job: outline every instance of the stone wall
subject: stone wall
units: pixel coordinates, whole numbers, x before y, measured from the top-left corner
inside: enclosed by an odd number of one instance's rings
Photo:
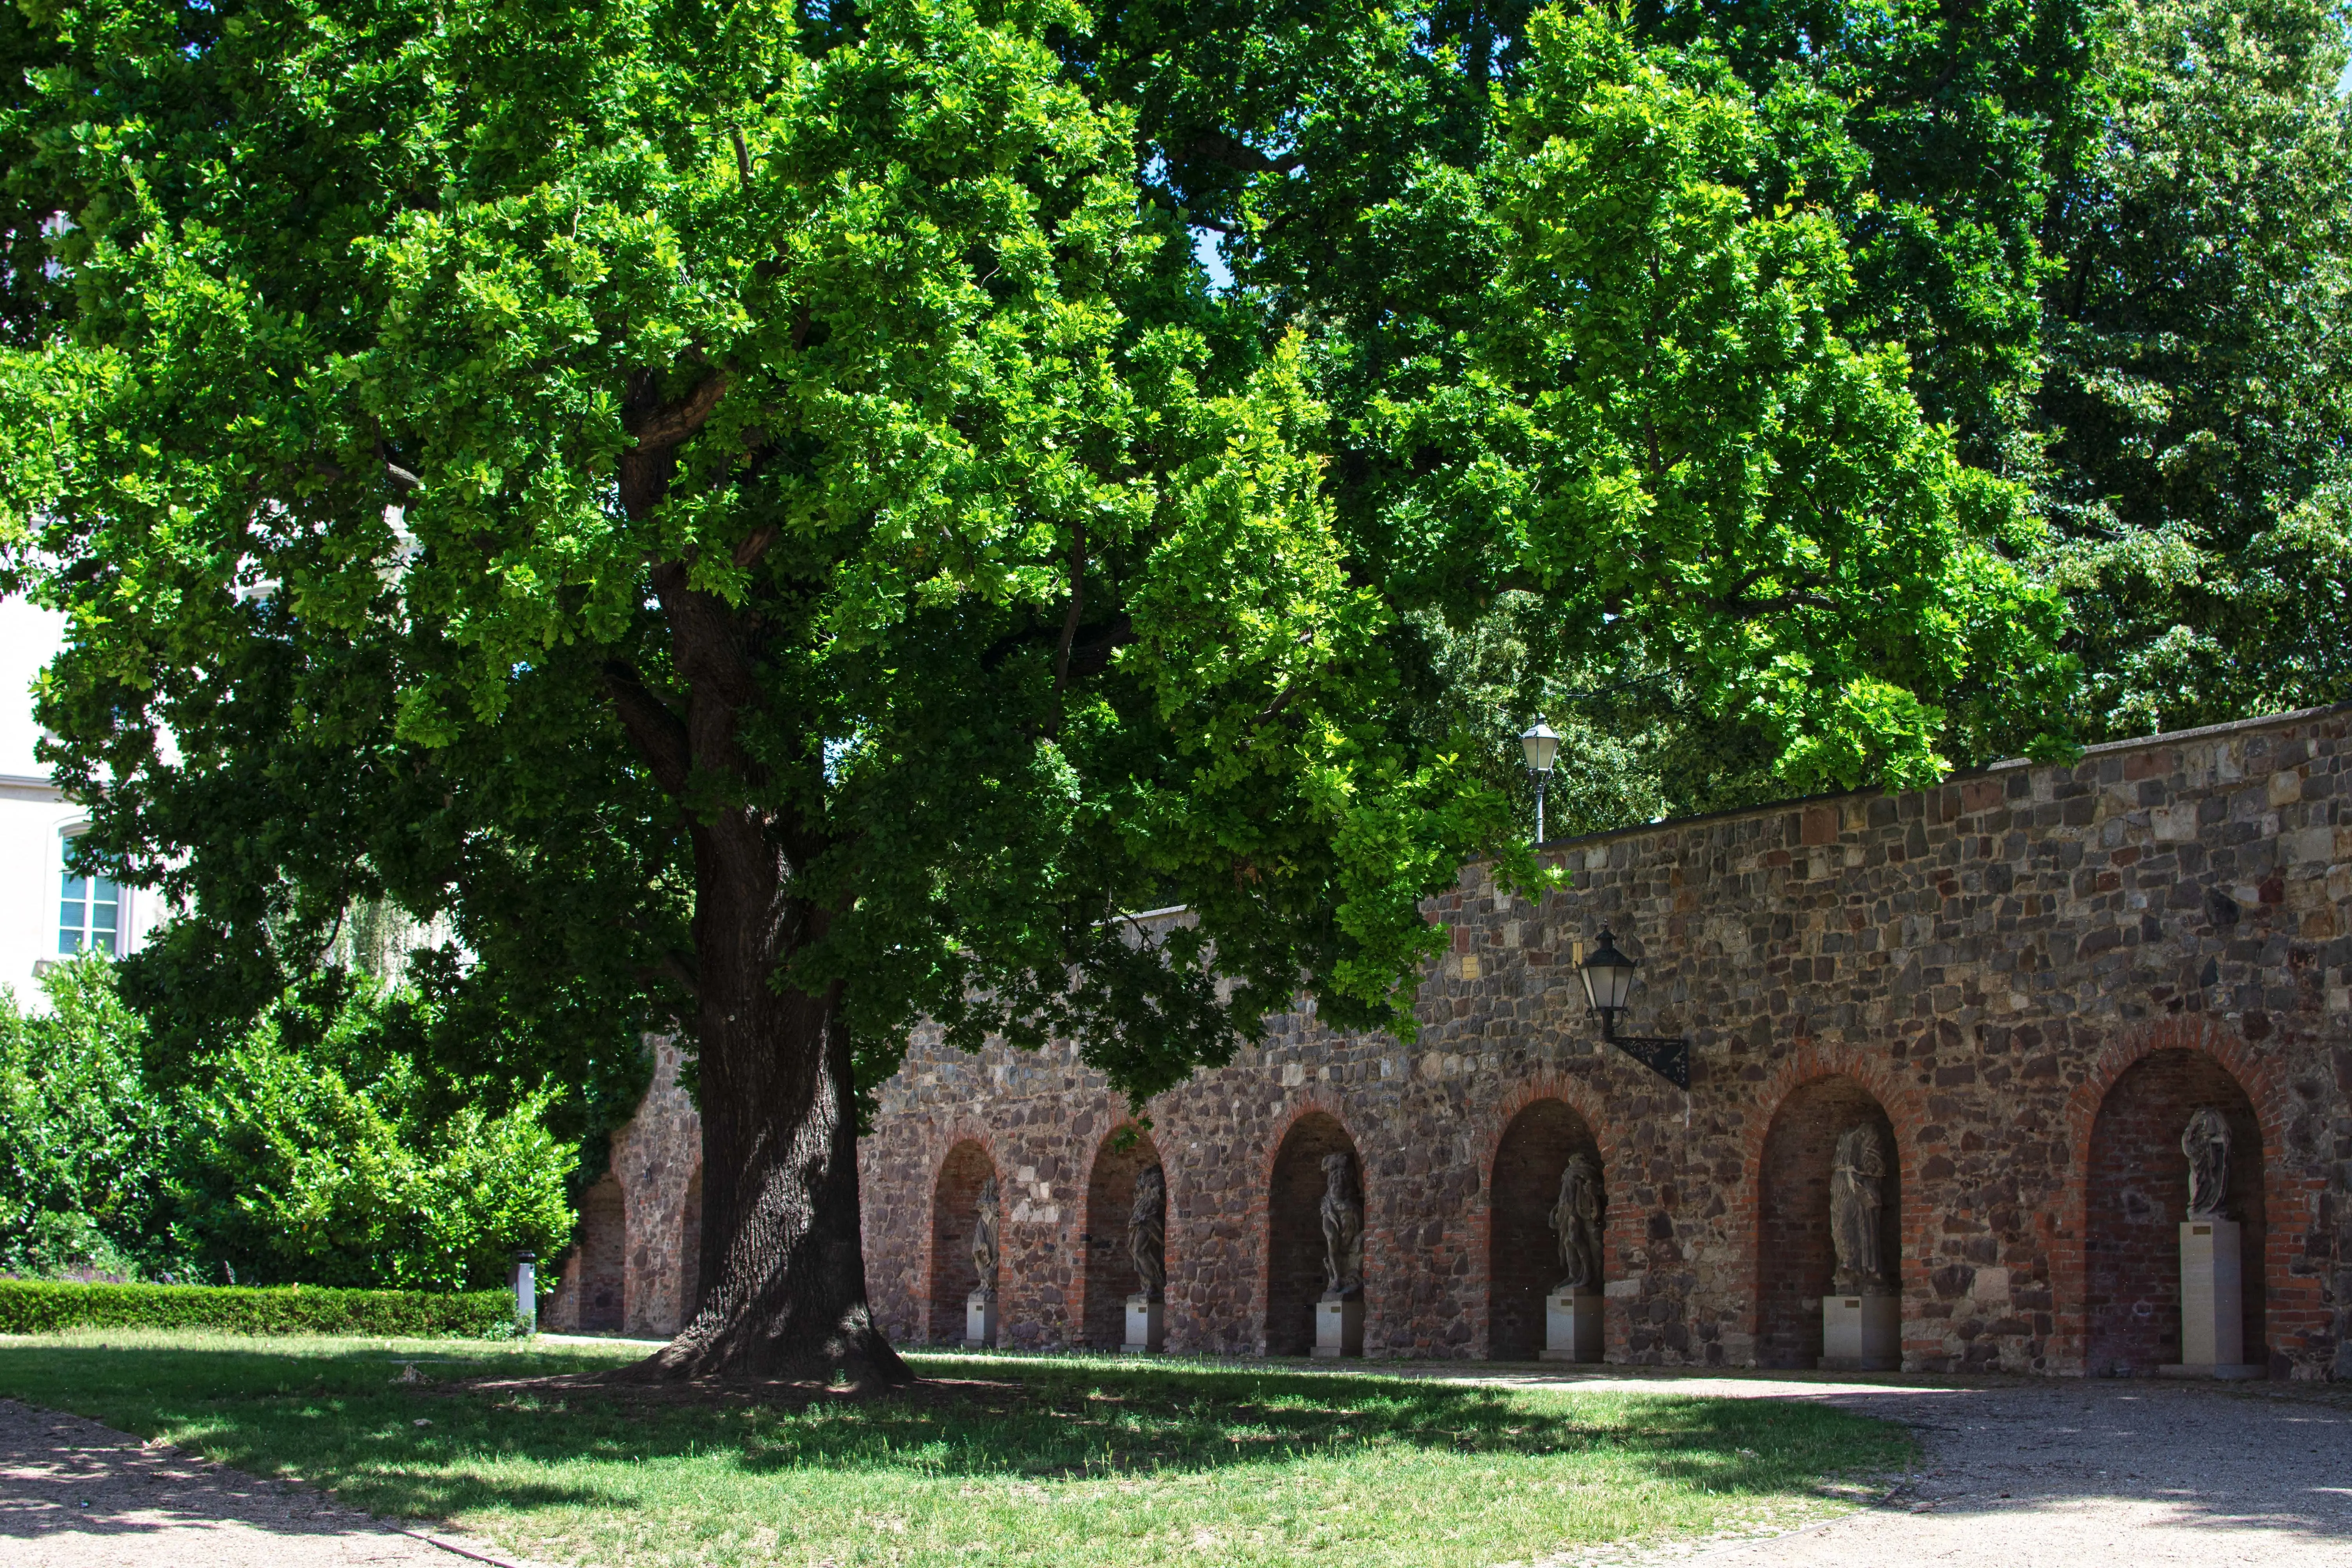
[[[1151,1101],[1147,1113],[1170,1180],[1168,1346],[1173,1352],[1264,1353],[1270,1279],[1284,1311],[1277,1343],[1301,1331],[1268,1247],[1276,1160],[1294,1124],[1328,1117],[1360,1153],[1367,1201],[1367,1354],[1475,1358],[1492,1349],[1496,1237],[1526,1236],[1539,1182],[1494,1177],[1507,1127],[1531,1104],[1554,1100],[1591,1130],[1607,1181],[1607,1348],[1612,1361],[1737,1365],[1805,1353],[1800,1323],[1825,1254],[1803,1161],[1844,1121],[1874,1107],[1894,1133],[1906,1364],[2073,1373],[2087,1369],[2094,1315],[2146,1283],[2186,1104],[2232,1085],[2243,1094],[2264,1345],[2274,1375],[2352,1375],[2344,1306],[2352,1179],[2352,710],[2332,709],[2097,748],[2071,767],[2008,764],[1921,793],[1853,795],[1646,827],[1546,847],[1565,884],[1535,902],[1497,889],[1475,864],[1428,911],[1450,929],[1450,951],[1422,984],[1416,1040],[1332,1035],[1307,1010],[1277,1022],[1263,1045]],[[861,1152],[868,1279],[878,1318],[901,1341],[960,1335],[929,1307],[954,1264],[940,1255],[933,1205],[949,1162],[997,1173],[1003,1195],[1000,1319],[1008,1343],[1077,1344],[1102,1310],[1089,1300],[1088,1185],[1127,1110],[1066,1048],[964,1057],[919,1034]],[[1687,1035],[1693,1059],[1687,1095],[1596,1040],[1572,965],[1603,923],[1643,966],[1625,1033]],[[2101,1370],[2152,1371],[2162,1331],[2121,1339]],[[2139,1170],[2137,1199],[2091,1178]]]
[[[682,1326],[682,1310],[692,1295],[695,1237],[700,1229],[700,1128],[692,1100],[676,1081],[681,1057],[674,1042],[657,1037],[648,1042],[655,1058],[651,1087],[630,1121],[613,1135],[610,1170],[583,1194],[574,1245],[558,1265],[558,1283],[541,1317],[545,1327],[564,1331],[607,1331],[667,1338]]]

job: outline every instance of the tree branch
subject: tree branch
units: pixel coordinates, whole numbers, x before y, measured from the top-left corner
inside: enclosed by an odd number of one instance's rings
[[[757,563],[773,544],[780,533],[777,526],[771,524],[755,530],[737,545],[732,553],[733,563],[739,568],[747,568]]]
[[[647,407],[625,418],[625,430],[636,440],[640,453],[673,447],[688,438],[706,422],[729,390],[730,377],[722,371],[704,380],[684,397],[672,402]]]
[[[423,488],[421,478],[396,459],[387,442],[379,439],[376,444],[376,453],[389,479],[404,489],[415,489]]]
[[[683,795],[691,769],[691,752],[687,727],[644,683],[632,666],[617,659],[606,663],[602,673],[624,728],[645,759],[658,785],[672,797]]]
[[[1226,133],[1213,131],[1196,139],[1181,154],[1182,161],[1213,163],[1247,173],[1288,173],[1303,166],[1305,159],[1295,153],[1271,157]]]
[[[1068,606],[1055,655],[1054,697],[1057,703],[1066,685],[1071,652],[1080,621],[1084,600],[1083,581],[1087,560],[1083,522],[1075,524],[1069,555],[1070,587]]]

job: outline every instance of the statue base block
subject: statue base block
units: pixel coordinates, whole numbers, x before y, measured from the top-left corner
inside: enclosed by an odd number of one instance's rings
[[[968,1295],[964,1342],[969,1349],[992,1346],[996,1341],[998,1327],[997,1302],[993,1292],[983,1289],[973,1290]]]
[[[1150,1300],[1144,1294],[1139,1293],[1127,1298],[1124,1350],[1135,1353],[1153,1353],[1161,1351],[1164,1342],[1164,1303]]]
[[[2181,1364],[2198,1369],[2244,1363],[2241,1265],[2241,1226],[2234,1221],[2216,1216],[2198,1216],[2179,1224],[2181,1332]]]
[[[2168,1378],[2206,1379],[2227,1381],[2250,1381],[2265,1379],[2269,1372],[2266,1366],[2252,1363],[2228,1363],[2200,1364],[2169,1363],[2158,1367],[2159,1375]]]
[[[1824,1353],[1817,1363],[1822,1371],[1897,1371],[1901,1363],[1901,1300],[1895,1295],[1830,1296],[1822,1300]]]
[[[1599,1363],[1603,1357],[1603,1300],[1598,1291],[1588,1289],[1556,1291],[1546,1298],[1546,1342],[1539,1357],[1543,1360],[1573,1363]]]
[[[1364,1303],[1360,1300],[1318,1302],[1315,1307],[1316,1337],[1312,1353],[1317,1358],[1362,1357]]]

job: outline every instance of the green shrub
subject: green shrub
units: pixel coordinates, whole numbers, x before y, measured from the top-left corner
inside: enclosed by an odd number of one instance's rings
[[[169,1273],[185,1268],[185,1240],[171,1230],[169,1177],[174,1155],[175,1118],[166,1099],[151,1092],[140,1068],[141,1021],[118,999],[105,961],[92,957],[60,964],[42,980],[52,1006],[47,1016],[24,1015],[12,993],[0,989],[0,1272],[43,1275],[74,1272],[121,1275]]]
[[[206,1249],[245,1280],[440,1291],[488,1288],[501,1279],[518,1246],[551,1258],[562,1250],[573,1223],[564,1187],[576,1151],[555,1141],[543,1125],[552,1090],[526,1092],[499,1115],[466,1102],[436,1115],[437,1099],[405,1056],[359,1062],[322,1046],[298,1054],[280,1042],[268,1019],[246,1041],[214,1062],[212,1080],[190,1097],[180,1210]]]
[[[230,1285],[299,1284],[444,1293],[499,1286],[517,1247],[553,1258],[567,1245],[573,1218],[565,1186],[579,1152],[548,1131],[556,1089],[432,1076],[421,1068],[416,999],[369,979],[289,994],[227,1044],[163,1068],[146,1058],[147,1029],[118,996],[111,964],[93,956],[60,964],[43,978],[52,1013],[28,1016],[0,989],[0,1274],[226,1280]]]
[[[386,1337],[505,1337],[514,1332],[512,1298],[506,1290],[449,1293],[320,1289],[89,1284],[39,1280],[0,1279],[0,1334],[39,1334],[75,1329],[204,1329],[250,1334],[351,1334]]]

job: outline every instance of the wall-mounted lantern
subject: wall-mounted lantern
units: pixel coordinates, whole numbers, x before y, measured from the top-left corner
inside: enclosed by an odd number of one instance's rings
[[[1686,1092],[1690,1085],[1687,1037],[1618,1037],[1614,1031],[1614,1016],[1627,1005],[1635,975],[1636,963],[1614,948],[1613,933],[1604,925],[1595,946],[1580,967],[1590,1006],[1601,1018],[1602,1042],[1614,1046]]]

